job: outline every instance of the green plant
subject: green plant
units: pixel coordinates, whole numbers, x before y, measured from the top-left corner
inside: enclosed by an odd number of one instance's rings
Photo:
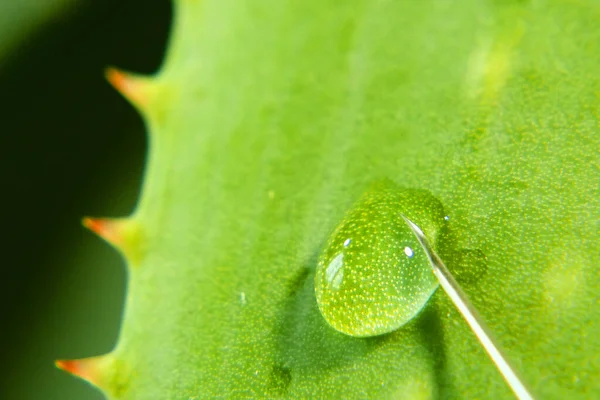
[[[112,399],[189,399],[211,397],[289,397],[510,398],[510,392],[448,299],[438,290],[418,317],[392,333],[371,338],[350,337],[330,329],[317,309],[312,278],[320,249],[345,212],[375,179],[388,178],[405,187],[428,189],[440,200],[449,215],[446,260],[536,395],[555,399],[600,397],[600,322],[596,291],[600,283],[599,220],[598,109],[600,50],[600,8],[592,1],[471,1],[437,2],[288,0],[284,1],[180,0],[171,46],[164,67],[155,78],[110,73],[111,81],[145,116],[152,145],[142,197],[135,214],[125,220],[91,220],[87,223],[118,247],[128,259],[130,280],[120,343],[110,355],[60,364],[95,383]],[[451,249],[464,248],[483,253],[472,273],[472,258]]]

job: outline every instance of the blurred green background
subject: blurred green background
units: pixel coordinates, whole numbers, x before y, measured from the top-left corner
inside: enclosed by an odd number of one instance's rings
[[[82,227],[80,221],[83,216],[126,216],[135,206],[143,170],[146,142],[142,120],[130,105],[106,83],[102,73],[107,65],[143,73],[152,73],[160,66],[167,40],[171,18],[171,3],[166,0],[25,0],[0,0],[0,168],[2,187],[0,199],[3,212],[0,296],[2,372],[0,376],[0,399],[103,399],[99,392],[53,367],[54,359],[86,357],[110,351],[117,338],[126,283],[123,263],[116,251]]]

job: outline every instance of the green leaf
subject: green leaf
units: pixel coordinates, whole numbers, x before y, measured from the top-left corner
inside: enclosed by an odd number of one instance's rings
[[[441,201],[451,220],[440,253],[537,397],[554,399],[600,397],[599,233],[600,195],[598,97],[600,90],[600,8],[594,1],[357,1],[289,0],[285,1],[180,0],[171,47],[163,71],[139,91],[148,97],[136,102],[147,118],[152,142],[144,193],[133,220],[141,231],[135,240],[143,255],[131,269],[128,301],[119,345],[111,356],[119,360],[118,372],[105,372],[106,392],[119,399],[190,399],[210,397],[399,398],[511,398],[511,393],[446,295],[438,290],[420,314],[391,334],[369,338],[349,337],[330,328],[317,309],[312,272],[328,237],[345,213],[375,179],[387,178],[404,187],[430,190]],[[464,254],[485,254],[472,268]]]

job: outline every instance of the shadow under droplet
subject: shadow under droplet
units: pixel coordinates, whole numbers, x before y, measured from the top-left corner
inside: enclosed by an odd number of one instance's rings
[[[292,376],[295,369],[309,369],[314,373],[320,370],[332,368],[348,363],[364,355],[376,345],[376,338],[359,338],[346,335],[335,330],[328,325],[318,309],[314,288],[314,280],[315,272],[314,268],[307,267],[290,286],[290,293],[283,307],[277,332],[278,342],[278,360],[282,368],[292,370]],[[308,265],[316,265],[316,258],[313,261]]]
[[[440,294],[436,292],[428,304],[417,317],[415,323],[417,329],[420,333],[423,339],[423,344],[431,355],[433,362],[433,369],[435,376],[436,391],[439,393],[439,385],[440,379],[443,375],[445,367],[445,354],[443,344],[443,340],[444,336],[439,314],[438,309],[434,304],[434,298]]]
[[[272,390],[279,396],[285,396],[291,383],[292,379],[292,375],[290,369],[278,364],[275,364],[271,372],[269,384]]]

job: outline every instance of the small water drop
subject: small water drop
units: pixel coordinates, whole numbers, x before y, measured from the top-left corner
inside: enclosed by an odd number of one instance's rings
[[[347,213],[327,242],[319,257],[315,279],[315,291],[320,312],[328,323],[335,329],[348,335],[361,337],[378,335],[390,332],[405,324],[421,310],[438,286],[438,282],[431,270],[428,259],[415,236],[402,217],[403,214],[419,226],[434,247],[444,220],[444,212],[441,203],[428,191],[416,189],[402,189],[390,181],[384,181],[372,186]]]
[[[447,214],[444,218],[445,221],[448,221],[450,218]]]

